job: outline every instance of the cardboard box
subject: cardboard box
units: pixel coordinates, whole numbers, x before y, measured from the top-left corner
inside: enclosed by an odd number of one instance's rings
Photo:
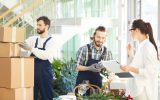
[[[18,44],[16,43],[0,43],[0,57],[19,57],[20,55],[20,48]]]
[[[21,28],[11,27],[0,27],[0,41],[3,42],[23,42],[24,40],[25,32],[25,28]]]
[[[0,100],[33,100],[33,88],[20,88],[14,89],[0,88]]]
[[[5,88],[14,88],[29,87],[33,87],[34,85],[34,58],[0,58],[0,87]]]

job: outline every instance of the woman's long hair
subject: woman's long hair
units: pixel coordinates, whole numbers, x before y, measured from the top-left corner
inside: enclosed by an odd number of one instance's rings
[[[158,55],[158,49],[153,36],[153,33],[151,25],[149,22],[145,22],[141,19],[137,19],[136,21],[135,19],[132,25],[132,29],[134,29],[138,28],[141,32],[141,33],[149,36],[149,40],[154,46],[157,52],[157,57],[159,60]]]

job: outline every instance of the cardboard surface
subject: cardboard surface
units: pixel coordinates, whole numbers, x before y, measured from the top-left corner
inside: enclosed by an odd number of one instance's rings
[[[20,88],[14,89],[0,88],[0,100],[33,100],[33,88]]]
[[[21,28],[7,27],[0,27],[0,42],[23,42],[24,40],[25,32],[25,28]]]
[[[20,48],[18,44],[19,43],[0,43],[0,57],[19,57],[20,55]]]
[[[34,85],[34,58],[0,58],[0,87],[3,88],[14,88],[29,87],[33,87]]]

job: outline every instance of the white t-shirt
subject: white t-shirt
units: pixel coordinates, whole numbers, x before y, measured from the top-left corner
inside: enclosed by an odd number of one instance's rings
[[[54,62],[53,61],[55,49],[54,50],[55,42],[53,38],[53,37],[46,43],[45,50],[41,50],[37,48],[43,48],[43,46],[44,42],[51,36],[49,36],[46,38],[42,38],[39,36],[31,36],[33,37],[30,37],[24,41],[28,43],[26,44],[29,44],[32,48],[31,52],[29,51],[27,51],[27,56],[30,56],[32,52],[37,58],[44,60],[49,60],[50,63]],[[38,38],[38,44],[36,49],[35,47],[36,39]]]
[[[157,53],[155,48],[153,44],[147,39],[143,41],[139,44],[139,46],[138,51],[136,53],[130,65],[130,66],[134,67],[138,67],[139,69],[139,74],[131,73],[134,75],[135,79],[135,86],[133,88],[134,92],[133,90],[131,94],[135,97],[136,96],[137,96],[143,92],[146,91],[147,95],[149,100],[158,100],[158,67],[160,67],[160,64],[157,58]]]

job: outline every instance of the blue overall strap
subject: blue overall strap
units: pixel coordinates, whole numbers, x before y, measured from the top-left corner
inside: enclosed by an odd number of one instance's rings
[[[53,37],[49,37],[44,43],[43,45],[43,49],[45,49],[46,43]]]
[[[91,59],[92,57],[92,49],[91,51],[90,46],[91,45],[87,44],[88,50],[88,59]]]
[[[38,36],[36,40],[35,47],[33,48],[37,48],[38,42]],[[35,56],[32,52],[30,56],[35,57]]]
[[[38,37],[37,37],[35,45],[35,48],[37,48],[38,42]]]
[[[105,59],[103,57],[105,54],[106,56],[106,48],[105,46],[103,52],[101,56],[101,60]]]

